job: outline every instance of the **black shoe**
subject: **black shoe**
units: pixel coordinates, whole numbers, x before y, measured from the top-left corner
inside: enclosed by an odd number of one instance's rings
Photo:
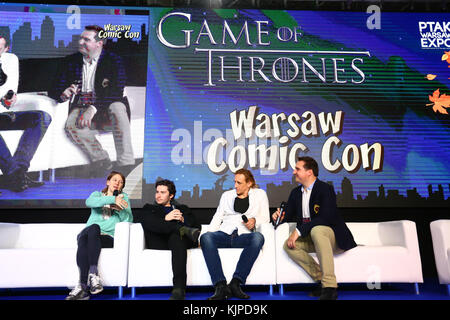
[[[6,183],[5,188],[14,192],[22,192],[27,189],[29,187],[26,180],[25,176],[25,172],[21,170],[18,170],[14,172],[6,177]]]
[[[181,288],[174,288],[170,297],[169,300],[184,300],[185,298],[185,290]]]
[[[24,175],[24,180],[28,187],[30,188],[39,187],[44,185],[44,182],[35,181],[30,178],[27,174],[26,172]]]
[[[185,236],[193,242],[196,243],[198,243],[198,239],[201,231],[197,228],[192,228],[185,226],[184,226],[180,228],[180,233],[181,237]]]
[[[313,297],[320,297],[322,292],[322,286],[320,281],[316,282],[315,288],[308,294],[308,296]]]
[[[90,172],[91,176],[96,177],[102,177],[107,173],[108,173],[112,170],[113,166],[109,158],[104,159],[93,162],[92,163],[90,168]]]
[[[319,300],[337,300],[338,295],[337,294],[337,289],[335,288],[328,287],[324,287],[323,289],[322,287],[322,292],[319,298]]]
[[[229,286],[229,288],[233,296],[240,299],[248,299],[251,297],[244,292],[243,292],[240,285],[242,283],[237,278],[233,278],[230,283]]]
[[[224,300],[228,299],[231,295],[230,289],[229,288],[226,283],[226,281],[222,281],[218,283],[217,283],[215,287],[215,291],[214,295],[208,298],[207,300]]]

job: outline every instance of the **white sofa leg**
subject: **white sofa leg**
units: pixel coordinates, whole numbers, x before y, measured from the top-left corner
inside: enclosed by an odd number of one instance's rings
[[[51,183],[55,183],[55,169],[51,169],[51,175],[50,179]]]
[[[269,295],[272,296],[273,294],[273,286],[271,285],[269,285]]]
[[[123,288],[124,287],[120,286],[118,288],[118,299],[122,299],[123,297]]]
[[[418,295],[420,295],[419,286],[419,284],[418,283],[414,283],[415,290],[415,294]]]
[[[43,171],[41,171],[43,170],[39,171],[39,176],[38,180],[39,182],[43,182]]]
[[[279,291],[281,296],[285,295],[284,294],[284,291],[283,284],[279,284]]]
[[[131,289],[131,297],[133,300],[136,296],[136,289],[137,288],[133,287]]]
[[[450,284],[448,284],[447,287],[447,292],[450,297]]]

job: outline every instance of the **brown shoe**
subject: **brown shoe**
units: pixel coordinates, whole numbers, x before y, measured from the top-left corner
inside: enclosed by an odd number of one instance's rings
[[[337,300],[338,297],[336,288],[326,287],[324,288],[322,288],[322,292],[319,298],[319,300]]]

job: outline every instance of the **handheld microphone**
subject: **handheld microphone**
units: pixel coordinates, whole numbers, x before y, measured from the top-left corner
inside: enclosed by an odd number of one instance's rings
[[[12,103],[12,101],[10,101],[13,97],[14,96],[14,92],[13,90],[9,90],[5,96],[1,100],[2,105],[6,108],[9,109],[11,107]]]
[[[118,190],[114,190],[113,192],[113,196],[116,197],[119,195],[119,191]],[[114,209],[110,210],[113,212],[117,212],[118,211]]]
[[[245,216],[247,215],[242,215],[241,217],[244,223],[247,223],[249,221],[247,217]],[[254,232],[255,228],[254,228],[249,231]]]
[[[72,105],[74,103],[75,99],[78,95],[77,93],[76,93],[72,95],[70,99],[70,105]],[[82,80],[77,80],[73,83],[76,87],[76,91],[78,91],[78,86],[82,84]]]
[[[275,224],[275,228],[277,228],[282,218],[284,217],[286,205],[286,202],[283,201],[280,205],[280,214],[277,219]]]
[[[12,99],[13,95],[14,97],[14,92],[13,90],[9,90],[5,96],[5,99],[8,100]]]
[[[177,223],[180,225],[184,225],[184,224],[181,220],[177,220]],[[175,210],[176,208],[174,204],[171,204],[172,210]]]

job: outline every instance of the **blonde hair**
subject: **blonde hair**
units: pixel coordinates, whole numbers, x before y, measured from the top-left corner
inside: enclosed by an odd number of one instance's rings
[[[235,175],[240,174],[244,175],[245,179],[245,180],[247,183],[250,182],[252,183],[251,188],[258,188],[258,185],[257,185],[253,175],[252,172],[246,169],[243,168],[238,170],[235,173]]]

